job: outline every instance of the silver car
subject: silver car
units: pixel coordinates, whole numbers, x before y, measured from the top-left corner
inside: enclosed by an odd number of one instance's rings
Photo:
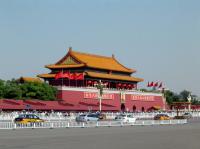
[[[83,122],[94,121],[98,121],[99,119],[98,115],[96,114],[82,114],[76,117],[76,119],[77,122]]]

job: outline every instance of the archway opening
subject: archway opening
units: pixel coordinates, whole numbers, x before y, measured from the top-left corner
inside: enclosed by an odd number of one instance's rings
[[[124,112],[125,110],[125,104],[123,102],[121,105],[121,111]]]
[[[134,104],[132,108],[133,112],[136,112],[136,106]]]
[[[145,108],[143,106],[141,110],[143,111],[141,112],[145,112]]]

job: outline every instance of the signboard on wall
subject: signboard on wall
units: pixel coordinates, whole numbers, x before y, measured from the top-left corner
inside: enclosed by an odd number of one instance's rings
[[[98,99],[98,93],[94,92],[84,92],[84,99]],[[114,99],[114,94],[103,94],[102,97],[102,99]]]
[[[131,100],[140,101],[155,101],[154,96],[147,95],[149,96],[145,95],[131,95]]]

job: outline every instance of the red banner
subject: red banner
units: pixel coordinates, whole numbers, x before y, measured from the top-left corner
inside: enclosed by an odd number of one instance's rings
[[[84,98],[87,99],[98,99],[98,93],[92,92],[84,92]],[[102,99],[114,99],[114,94],[103,94]]]
[[[131,95],[131,100],[142,101],[155,101],[154,96],[150,96],[140,95]]]

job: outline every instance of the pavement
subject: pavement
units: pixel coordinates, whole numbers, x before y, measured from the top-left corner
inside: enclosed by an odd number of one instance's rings
[[[116,127],[82,128],[41,129],[31,129],[9,130],[0,130],[0,149],[80,149],[143,149],[200,149],[200,121],[194,121],[183,125],[170,125],[148,126],[138,126]]]

